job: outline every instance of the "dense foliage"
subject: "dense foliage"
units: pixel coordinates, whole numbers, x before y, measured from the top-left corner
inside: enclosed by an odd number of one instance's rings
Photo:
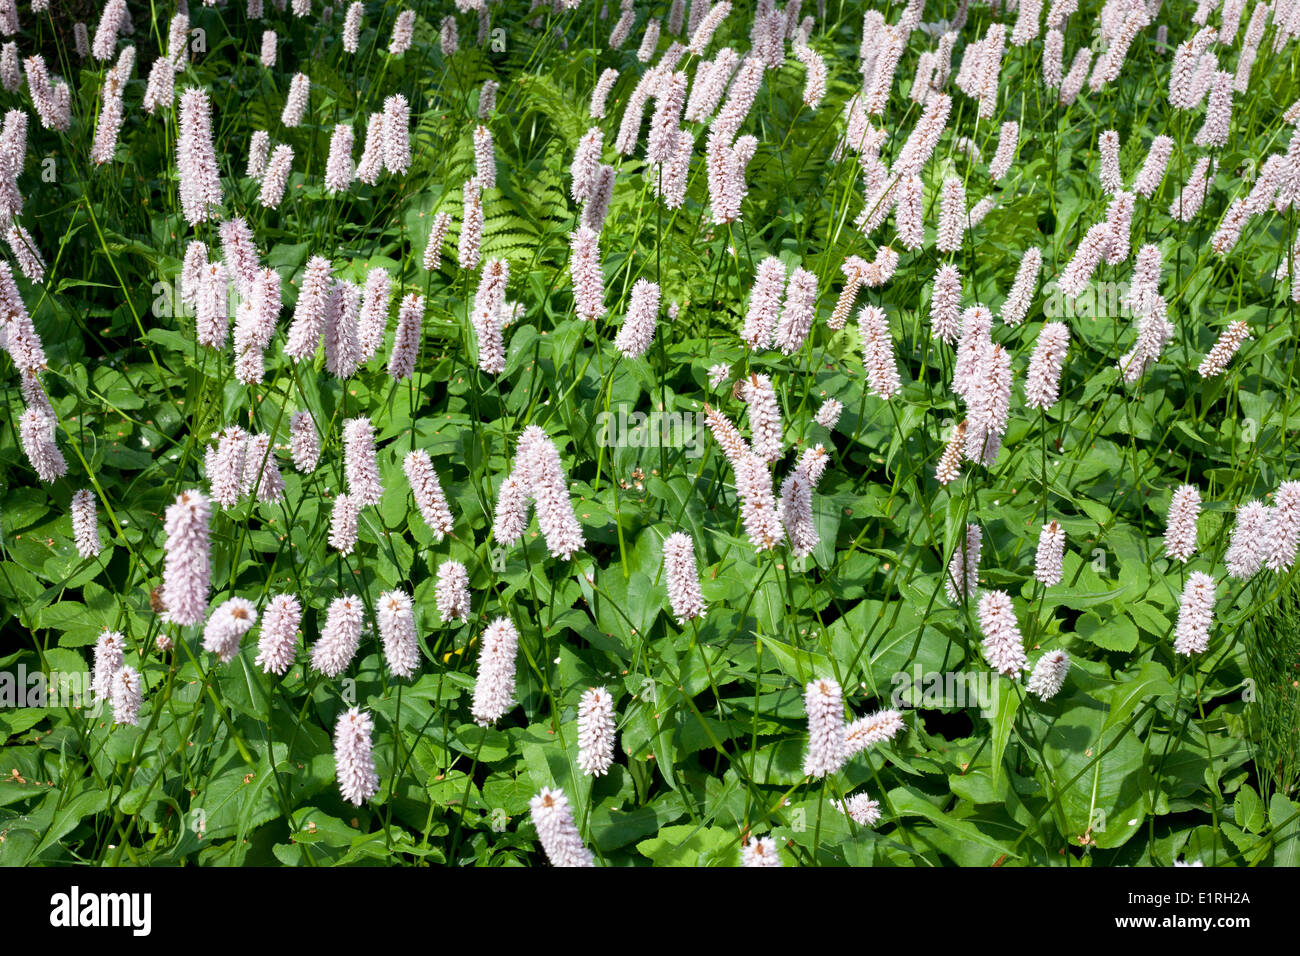
[[[1285,109],[1300,96],[1289,3],[1275,0],[1224,145],[1197,145],[1208,105],[1170,105],[1175,50],[1209,23],[1219,71],[1236,71],[1255,4],[1086,2],[1062,24],[1066,68],[1079,48],[1108,49],[1125,17],[1146,11],[1116,78],[1066,104],[1044,80],[1045,27],[1002,53],[989,114],[955,84],[964,51],[1019,14],[994,4],[930,0],[905,41],[882,113],[861,114],[873,59],[907,11],[832,0],[797,7],[740,132],[756,138],[738,218],[722,222],[711,194],[708,123],[676,121],[695,137],[684,204],[672,209],[656,194],[663,169],[614,148],[624,111],[646,72],[690,32],[670,32],[671,3],[638,0],[628,41],[611,49],[618,3],[417,3],[410,49],[389,53],[399,5],[367,3],[355,54],[343,46],[345,3],[298,11],[236,1],[188,8],[189,43],[172,102],[142,110],[149,68],[167,51],[171,8],[134,3],[109,59],[79,55],[69,10],[21,11],[11,40],[69,83],[72,121],[65,131],[39,121],[29,79],[0,93],[0,107],[29,116],[17,179],[21,224],[48,266],[38,282],[5,250],[48,361],[36,388],[48,397],[67,474],[43,482],[24,446],[20,417],[37,400],[5,356],[6,427],[0,429],[0,862],[8,864],[545,864],[529,802],[544,788],[563,790],[596,865],[739,865],[746,840],[769,836],[785,865],[1285,865],[1300,862],[1296,691],[1300,630],[1291,562],[1234,579],[1224,566],[1239,508],[1298,476],[1292,404],[1300,331],[1292,288],[1300,156]],[[166,615],[164,516],[184,491],[213,495],[209,451],[231,425],[270,438],[285,487],[280,500],[211,504],[210,609],[242,597],[262,616],[228,662],[204,648],[204,622],[181,626]],[[935,469],[969,407],[952,389],[957,348],[932,335],[934,275],[947,262],[961,273],[961,309],[983,304],[1001,316],[1027,248],[1044,260],[1024,321],[991,325],[1014,379],[1000,453],[941,484]],[[282,279],[283,308],[260,383],[239,380],[233,349],[201,346],[181,275],[192,240],[222,259],[221,223],[240,217],[251,227],[257,259]],[[824,446],[827,464],[811,496],[815,547],[755,546],[731,461],[703,418],[707,404],[759,446],[746,396],[756,374],[771,379],[779,409],[773,495],[809,448]],[[331,374],[324,350],[297,361],[284,348],[311,256],[361,288],[376,267],[393,277],[386,339],[352,376]],[[502,487],[528,425],[555,443],[584,545],[558,558],[535,519],[513,544],[492,533]],[[856,226],[879,169],[848,131],[883,130],[880,162],[895,164],[930,95],[951,95],[951,116],[922,172],[924,242],[900,241],[894,215],[868,234]],[[1134,180],[1156,135],[1174,140],[1166,173],[1151,196],[1131,194],[1131,239],[1069,299],[1057,280],[1112,204],[1098,141],[1116,130],[1123,183]],[[574,153],[591,126],[604,131],[600,160],[615,167],[612,198],[598,233],[604,312],[592,321],[576,313],[570,242],[585,213],[571,195]],[[741,339],[760,263],[770,256],[816,277],[816,322],[790,354]],[[336,124],[352,124],[359,154],[370,117],[397,93],[410,104],[410,169],[332,191],[323,181]],[[117,722],[108,703],[32,698],[26,674],[87,675],[104,631],[118,632],[144,688],[137,724]],[[807,775],[809,682],[842,687],[844,720],[896,709],[903,725],[820,776]],[[207,91],[223,201],[198,223],[185,216],[177,151],[182,93]],[[345,475],[343,423],[361,416],[374,424],[382,499],[359,510],[355,547],[331,546],[331,518]],[[1139,247],[1158,246],[1157,284],[1173,334],[1130,382],[1122,362],[1141,333],[1127,296]],[[471,713],[485,631],[502,616],[518,631],[516,688],[504,717],[479,723]],[[377,790],[358,805],[345,798],[335,756],[335,729],[351,706],[371,717]],[[489,262],[508,261],[503,372],[483,372],[474,305]],[[581,698],[593,686],[607,689],[618,729],[612,767],[585,774],[576,725]],[[257,640],[270,599],[292,593],[304,608],[296,657],[282,676],[259,665]],[[332,602],[358,596],[366,621],[359,650],[333,678],[311,663]],[[413,598],[419,660],[411,677],[398,676],[376,630],[380,595],[399,590]],[[482,191],[481,261],[461,269],[459,248],[479,123],[492,133],[496,184]],[[981,596],[1008,595],[1028,668],[997,674],[982,648]],[[1070,330],[1058,402],[1026,404],[1026,368],[1045,322]],[[669,604],[663,541],[689,534],[707,612],[683,619]],[[685,52],[674,68],[691,77],[724,46],[748,55],[771,4],[736,3],[702,56]],[[1204,651],[1174,650],[1184,591],[1195,572],[1213,577],[1213,619]],[[429,454],[455,523],[444,538],[417,509],[403,461],[413,449]],[[246,165],[255,130],[294,152],[284,199],[268,207]],[[614,345],[639,279],[662,291],[652,346],[634,358]],[[413,375],[390,376],[398,301],[413,293],[425,299]],[[843,330],[828,326],[853,256],[875,264],[899,254],[892,276],[860,290]],[[1226,250],[1212,242],[1231,204],[1248,196],[1273,154],[1274,189]],[[1186,561],[1165,550],[1170,497],[1185,484],[1200,492]],[[128,44],[124,121],[109,162],[89,156]],[[435,605],[438,569],[452,559],[469,571],[469,617],[448,622]],[[936,235],[945,180],[963,184],[965,209],[991,199],[943,253]],[[291,417],[305,409],[320,429],[320,464],[300,473],[289,451]],[[1054,520],[1067,536],[1059,584],[1034,577],[1041,527]],[[951,79],[914,96],[918,62],[953,28]],[[72,496],[92,492],[103,550],[83,558],[74,541]],[[1184,223],[1169,213],[1200,157],[1215,160],[1202,208]],[[944,574],[975,524],[983,535],[977,577],[968,590]],[[1070,669],[1056,694],[1028,693],[1029,668],[1063,649]],[[1250,333],[1220,375],[1197,371],[1223,331],[1241,321]],[[283,125],[292,76],[311,78],[304,121]],[[1020,124],[1010,171],[989,172],[1006,121]],[[603,119],[588,115],[593,89],[606,68],[618,70]],[[864,342],[858,316],[865,305],[884,310],[888,336]],[[827,66],[825,96],[804,102],[810,50]],[[439,212],[453,220],[435,269],[422,264]],[[838,807],[863,791],[879,805],[860,821]],[[873,362],[898,369],[898,393],[867,379]],[[636,55],[651,18],[663,28],[649,63]],[[274,67],[261,61],[265,29],[278,32]],[[831,428],[815,419],[832,397],[844,407]],[[458,50],[444,53],[444,16],[457,23]]]

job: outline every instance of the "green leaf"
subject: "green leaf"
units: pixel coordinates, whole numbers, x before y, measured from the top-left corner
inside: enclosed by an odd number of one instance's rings
[[[1137,645],[1139,636],[1137,628],[1129,618],[1122,614],[1112,614],[1104,621],[1098,613],[1091,611],[1082,615],[1075,623],[1076,633],[1085,638],[1095,645],[1104,649],[1114,651],[1131,652]]]
[[[35,859],[69,834],[89,815],[101,812],[107,807],[107,792],[99,789],[89,789],[81,792],[69,798],[60,790],[51,791],[43,803],[48,804],[52,802],[63,804],[54,808],[51,821],[40,841],[29,855],[29,859]]]
[[[899,817],[919,816],[932,823],[949,836],[958,840],[973,842],[1013,859],[1021,859],[1020,855],[1009,842],[1000,841],[989,836],[972,823],[960,819],[936,806],[921,792],[911,787],[901,787],[889,791],[889,803]]]
[[[1300,867],[1300,806],[1281,794],[1273,794],[1269,806],[1269,824],[1273,828],[1274,866]]]
[[[1102,728],[1105,731],[1124,722],[1132,711],[1149,698],[1172,696],[1175,688],[1170,684],[1168,672],[1162,666],[1148,661],[1135,673],[1126,674],[1123,680],[1114,687],[1108,697],[1110,708]]]
[[[990,727],[992,756],[992,784],[996,789],[1002,772],[1002,765],[1007,743],[1010,737],[1022,699],[1020,689],[1012,686],[1009,681],[1000,675],[996,678],[998,682],[997,709],[992,718]]]
[[[656,866],[718,866],[733,865],[739,862],[739,840],[733,832],[717,827],[700,827],[688,824],[663,828],[656,837],[638,843],[637,848],[639,852],[653,861]]]
[[[1234,800],[1234,817],[1239,826],[1253,833],[1259,833],[1263,831],[1266,822],[1264,804],[1255,789],[1248,784],[1243,784],[1238,791]]]
[[[771,654],[781,672],[795,679],[801,686],[818,677],[834,675],[830,660],[825,655],[797,648],[764,634],[757,635],[765,654]]]

